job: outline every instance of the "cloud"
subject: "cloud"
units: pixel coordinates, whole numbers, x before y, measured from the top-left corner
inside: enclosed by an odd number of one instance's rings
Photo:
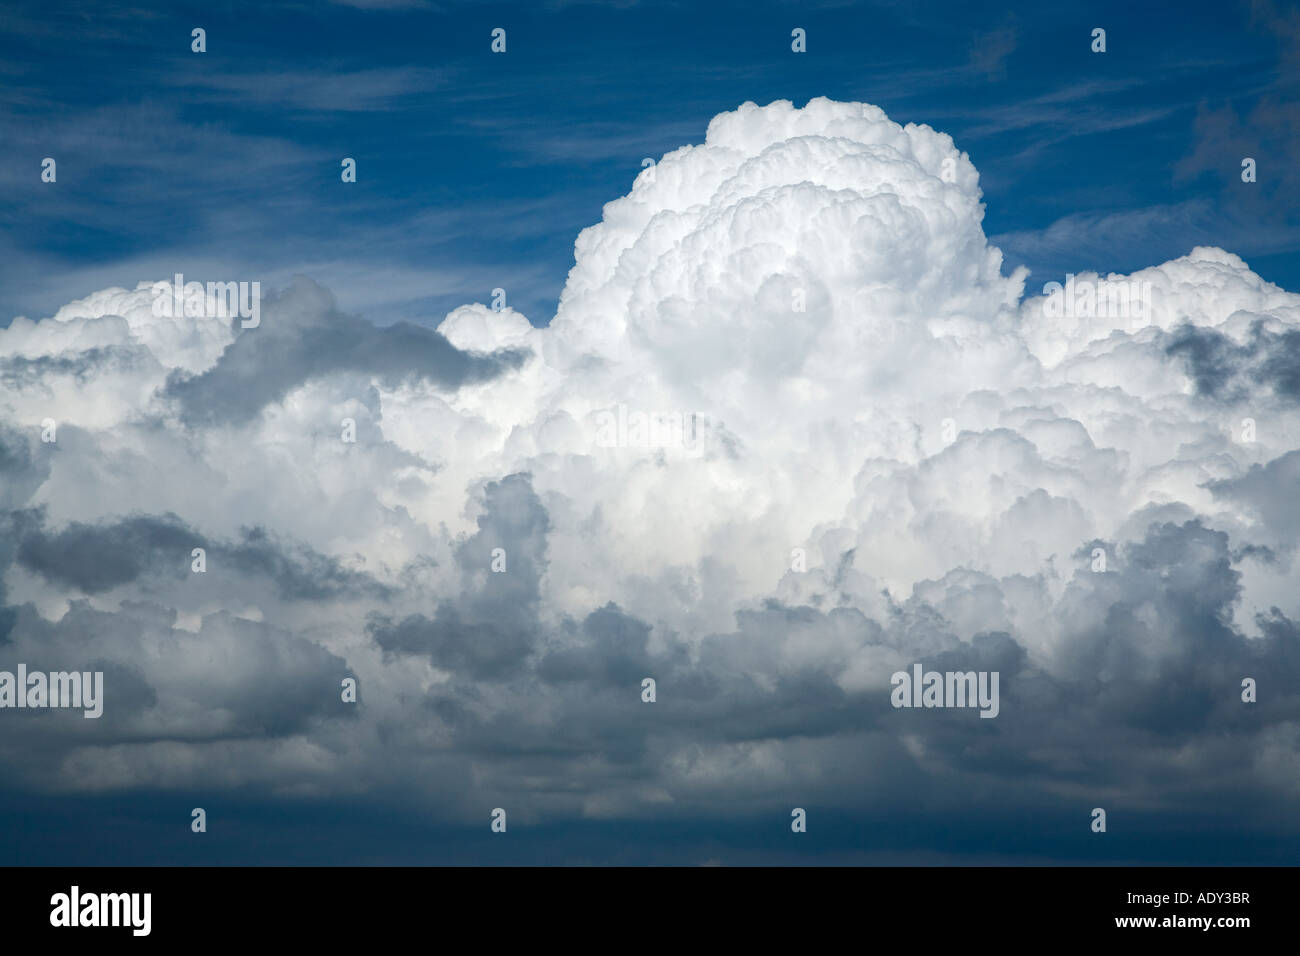
[[[388,591],[364,574],[342,567],[338,560],[304,547],[283,547],[263,528],[244,529],[238,543],[209,542],[174,516],[139,515],[96,526],[75,522],[55,534],[40,526],[40,514],[18,512],[13,514],[18,564],[52,582],[88,594],[98,594],[136,581],[146,574],[154,578],[183,578],[190,570],[193,549],[197,547],[234,572],[274,584],[285,599],[318,600],[349,592],[384,596]]]
[[[194,77],[192,81],[196,87],[212,91],[211,98],[243,101],[272,107],[325,112],[352,112],[396,109],[403,98],[430,93],[445,85],[446,77],[437,71],[423,68],[406,67],[359,70],[348,72],[319,71],[207,74]],[[388,7],[397,8],[397,4],[389,2]],[[405,6],[419,6],[415,2]]]
[[[1005,61],[1017,48],[1019,31],[1013,14],[997,29],[978,34],[972,44],[970,51],[970,64],[991,79],[1005,79],[1006,72]]]
[[[9,630],[0,663],[111,667],[104,731],[52,723],[44,750],[0,749],[0,758],[26,789],[91,793],[205,787],[394,803],[448,824],[479,824],[493,805],[521,824],[756,817],[808,803],[874,817],[927,810],[920,849],[943,850],[946,832],[1016,807],[1052,814],[1096,805],[1175,809],[1190,819],[1253,803],[1285,835],[1300,776],[1275,759],[1300,720],[1293,497],[1300,422],[1294,387],[1300,296],[1264,281],[1233,253],[1206,247],[1125,277],[1076,270],[1075,283],[1103,294],[1056,311],[985,237],[979,171],[945,133],[892,121],[876,106],[819,100],[744,106],[713,118],[703,142],[668,152],[581,234],[555,318],[542,329],[511,309],[457,307],[437,327],[378,327],[337,310],[328,292],[304,279],[266,302],[260,327],[152,314],[147,288],[106,290],[0,332],[0,449],[3,592]],[[1000,715],[890,707],[890,674],[921,662],[927,669],[1000,672]],[[1097,305],[1112,284],[1150,289],[1149,309],[1116,313]],[[208,571],[187,570],[194,540],[208,543]],[[358,677],[360,703],[339,701],[341,677]],[[1259,680],[1259,704],[1241,702],[1242,678]],[[40,441],[43,420],[58,422],[57,442]],[[656,680],[656,702],[641,702],[643,678]]]
[[[1243,116],[1232,102],[1197,104],[1192,150],[1175,165],[1175,181],[1196,181],[1209,174],[1218,182],[1228,215],[1241,221],[1245,242],[1254,234],[1269,228],[1294,228],[1296,207],[1290,200],[1300,189],[1300,107],[1297,101],[1295,81],[1300,63],[1300,14],[1293,8],[1285,9],[1269,0],[1250,0],[1250,24],[1278,42],[1277,89],[1258,97]],[[1254,181],[1243,183],[1243,164],[1247,158],[1254,160]]]
[[[1205,394],[1217,396],[1234,387],[1237,395],[1244,394],[1250,388],[1241,380],[1248,375],[1253,383],[1270,385],[1276,394],[1294,401],[1300,398],[1300,332],[1292,329],[1275,335],[1257,326],[1248,344],[1239,345],[1230,338],[1213,330],[1201,330],[1189,325],[1171,334],[1167,352],[1184,358],[1199,391]]]
[[[510,351],[490,358],[466,354],[452,347],[441,334],[408,322],[382,327],[338,312],[330,296],[313,282],[300,281],[283,296],[266,303],[276,317],[256,340],[239,336],[230,343],[213,366],[196,375],[172,374],[163,393],[179,401],[182,415],[188,422],[244,422],[270,403],[282,399],[289,390],[309,380],[344,371],[354,371],[392,388],[413,380],[431,380],[451,386],[490,379],[520,362],[522,354]]]

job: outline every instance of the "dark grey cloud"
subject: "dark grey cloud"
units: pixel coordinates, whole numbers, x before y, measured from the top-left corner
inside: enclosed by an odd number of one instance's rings
[[[218,561],[238,574],[272,581],[284,599],[306,601],[325,600],[346,595],[384,597],[391,591],[368,574],[345,568],[336,557],[323,554],[303,544],[284,542],[266,529],[259,527],[244,530],[238,542],[219,544],[211,551]]]
[[[41,511],[14,513],[11,517],[18,564],[48,580],[88,594],[102,593],[148,576],[150,584],[161,578],[175,582],[191,576],[192,550],[201,547],[214,574],[236,575],[246,587],[248,579],[269,583],[283,600],[324,600],[346,595],[384,596],[389,591],[368,575],[345,568],[337,558],[325,555],[300,543],[284,542],[263,527],[244,529],[238,541],[210,540],[174,515],[134,515],[102,524],[72,523],[56,532],[46,529]]]
[[[1276,548],[1293,551],[1300,540],[1300,463],[1300,450],[1289,452],[1263,465],[1255,465],[1244,475],[1238,478],[1211,482],[1208,487],[1217,496],[1251,512],[1261,524],[1261,532],[1276,542]]]
[[[382,327],[339,311],[329,293],[309,279],[299,277],[285,292],[267,295],[262,302],[260,323],[256,328],[242,329],[238,318],[231,320],[237,336],[213,367],[195,376],[173,371],[164,390],[165,396],[178,401],[184,420],[195,426],[244,423],[303,383],[334,373],[355,372],[378,379],[390,388],[405,382],[425,381],[450,388],[488,380],[520,365],[526,356],[515,349],[485,356],[460,351],[434,330],[407,322]]]
[[[836,582],[853,569],[849,551],[812,606],[771,601],[737,614],[734,629],[700,637],[665,632],[609,602],[577,618],[544,619],[537,595],[547,568],[548,513],[526,474],[484,485],[476,531],[453,548],[461,590],[441,596],[433,612],[392,615],[372,592],[365,635],[388,655],[425,657],[450,676],[416,700],[424,719],[385,724],[382,746],[368,757],[377,788],[397,787],[397,771],[434,759],[447,807],[486,801],[543,807],[556,818],[572,817],[587,800],[612,801],[635,816],[697,819],[720,799],[742,816],[786,813],[791,803],[905,814],[920,798],[931,820],[966,828],[1010,806],[1055,806],[1062,792],[1076,791],[1081,813],[1118,792],[1126,802],[1206,813],[1248,805],[1243,794],[1274,794],[1256,759],[1269,737],[1300,721],[1300,627],[1276,609],[1258,619],[1263,638],[1247,638],[1232,623],[1242,586],[1228,535],[1197,522],[1156,522],[1134,543],[1107,546],[1114,558],[1107,573],[1078,572],[1060,602],[1060,642],[1045,666],[1007,631],[962,629],[960,619],[988,619],[1006,582],[962,569],[922,586],[878,619],[848,605]],[[102,660],[120,697],[100,741],[211,741],[319,734],[322,721],[357,714],[338,703],[338,679],[351,673],[346,661],[288,630],[222,613],[206,616],[198,633],[175,629],[175,612],[156,604],[128,602],[111,614],[77,601],[57,624],[19,607],[3,657],[62,667]],[[43,538],[35,522],[19,549],[26,566],[59,567],[67,583],[82,589],[149,573],[148,561],[123,561],[125,570],[109,577],[80,559],[180,547],[189,529],[167,516],[72,528]],[[1001,714],[989,722],[970,710],[896,710],[889,705],[889,673],[916,662],[928,670],[998,671]],[[214,550],[253,576],[269,574],[291,596],[305,579],[329,580],[337,571],[293,563],[268,534]],[[59,759],[91,729],[41,723],[42,754],[0,747],[0,759],[26,780],[59,774]],[[1215,491],[1261,501],[1282,494],[1295,463],[1289,456]],[[765,776],[759,764],[716,762],[736,748],[757,748],[774,767],[803,767],[799,781]],[[153,664],[146,649],[170,643],[178,654],[210,655],[202,668],[178,668],[177,656]],[[1260,703],[1241,703],[1240,680],[1259,680]],[[839,676],[857,664],[871,679],[851,688]],[[656,812],[640,799],[647,790],[674,795]],[[657,702],[639,700],[644,676],[657,681]],[[490,571],[494,547],[506,551],[507,572]],[[208,718],[177,721],[177,707]],[[430,723],[442,743],[427,754]],[[806,651],[791,655],[792,638]]]
[[[512,475],[485,486],[483,496],[484,513],[477,518],[478,531],[456,546],[456,559],[468,586],[457,599],[442,601],[432,619],[417,613],[397,622],[382,614],[373,614],[366,628],[379,646],[389,652],[428,655],[435,665],[483,680],[497,679],[518,670],[532,651],[541,631],[536,615],[541,579],[546,567],[546,533],[550,521],[527,475]],[[492,571],[494,565],[504,570]]]
[[[28,519],[22,509],[50,474],[49,457],[40,453],[42,447],[34,434],[20,432],[6,424],[0,424],[0,645],[6,642],[16,620],[16,610],[6,607],[7,589],[4,578],[5,573],[14,561],[21,529],[28,527]]]
[[[637,686],[644,677],[657,673],[663,676],[662,662],[652,660],[647,647],[651,626],[626,614],[614,604],[610,603],[588,615],[582,622],[579,640],[549,653],[539,664],[538,673],[545,680],[557,683],[580,681],[626,687]]]
[[[1276,395],[1292,402],[1300,401],[1300,331],[1270,332],[1259,323],[1254,326],[1248,341],[1241,345],[1217,330],[1185,324],[1163,336],[1165,352],[1181,360],[1202,395],[1225,401],[1239,400],[1249,393],[1249,385],[1260,382],[1269,385]]]
[[[206,616],[197,632],[177,628],[175,611],[148,602],[126,602],[115,611],[97,610],[84,601],[74,601],[59,621],[46,620],[30,606],[19,607],[9,643],[0,647],[0,669],[12,670],[22,662],[32,671],[103,671],[103,716],[89,721],[77,711],[26,710],[4,711],[6,720],[21,720],[22,732],[0,736],[0,762],[36,785],[68,784],[64,763],[78,746],[180,742],[197,743],[285,737],[305,731],[320,719],[355,718],[355,710],[340,704],[340,679],[351,672],[344,660],[311,641],[263,623],[220,612]]]
[[[110,371],[129,373],[145,365],[156,366],[156,362],[146,349],[113,346],[91,348],[71,355],[11,356],[0,359],[0,383],[15,390],[40,389],[48,377],[69,377],[81,383],[94,374]]]
[[[369,634],[388,653],[425,655],[452,676],[426,693],[426,710],[450,738],[449,753],[478,755],[489,790],[527,777],[533,788],[567,794],[553,809],[571,814],[577,801],[661,786],[675,795],[663,813],[698,812],[720,798],[740,812],[776,813],[793,798],[751,767],[716,782],[684,776],[670,755],[753,746],[818,771],[798,784],[801,799],[851,808],[850,787],[864,787],[881,806],[906,807],[910,793],[924,792],[935,813],[968,825],[1009,805],[1052,806],[1064,790],[1077,790],[1083,814],[1106,794],[1124,793],[1124,801],[1212,812],[1244,805],[1241,790],[1272,792],[1253,755],[1300,717],[1300,629],[1276,608],[1257,622],[1265,638],[1249,638],[1233,625],[1242,587],[1228,535],[1195,521],[1153,523],[1139,541],[1107,545],[1113,564],[1105,574],[1081,570],[1067,588],[1058,616],[1063,630],[1049,670],[1006,630],[965,632],[947,615],[985,617],[1005,583],[971,572],[955,571],[874,620],[830,591],[820,607],[768,603],[737,615],[735,629],[690,642],[607,603],[578,619],[537,620],[532,603],[538,564],[524,564],[515,591],[503,591],[493,615],[481,574],[489,545],[544,552],[545,514],[523,475],[489,488],[479,533],[458,549],[457,560],[469,586],[430,617],[371,618]],[[896,710],[889,705],[889,673],[916,662],[928,670],[999,672],[1001,713],[989,722],[968,710]],[[871,682],[850,690],[836,676],[856,661],[873,661]],[[1268,700],[1246,705],[1240,698],[1242,678],[1257,679]],[[657,680],[658,701],[646,705],[638,697],[644,676]],[[808,653],[788,653],[795,637]]]
[[[1028,650],[1007,632],[960,633],[931,603],[915,598],[895,606],[889,620],[873,621],[854,608],[789,607],[776,603],[738,615],[735,632],[708,635],[694,652],[675,634],[652,640],[653,627],[610,604],[548,633],[540,621],[530,628],[558,650],[529,654],[521,643],[512,667],[499,635],[480,652],[492,655],[492,677],[506,681],[515,707],[484,715],[483,662],[468,651],[485,635],[471,628],[444,619],[437,630],[397,624],[373,633],[388,648],[433,654],[454,679],[429,691],[429,708],[464,751],[497,755],[542,780],[568,779],[575,792],[657,783],[666,786],[664,755],[725,744],[772,745],[788,757],[818,752],[818,764],[840,767],[811,788],[819,800],[845,800],[837,787],[860,771],[865,744],[890,755],[891,774],[918,786],[941,787],[964,778],[982,790],[965,812],[992,812],[1002,799],[1042,803],[1063,787],[1124,792],[1127,800],[1210,809],[1226,794],[1208,782],[1220,772],[1258,778],[1249,756],[1269,729],[1283,729],[1300,716],[1300,631],[1277,609],[1259,622],[1266,638],[1248,638],[1232,625],[1241,587],[1226,534],[1193,522],[1153,524],[1142,540],[1115,549],[1114,567],[1106,573],[1079,572],[1062,602],[1064,631],[1054,670],[1031,664]],[[895,710],[889,705],[888,661],[919,647],[932,649],[906,659],[929,670],[999,672],[1001,715],[989,722],[966,710]],[[776,810],[787,798],[754,777],[731,781],[726,799]],[[880,662],[874,685],[847,691],[833,675],[861,654]],[[839,643],[838,662],[791,658],[786,648],[793,632],[816,647]],[[1244,704],[1240,697],[1243,677],[1254,677],[1268,690],[1268,706]],[[640,678],[655,677],[660,700],[650,706],[639,701]],[[604,773],[575,779],[596,753],[610,762]]]
[[[133,581],[147,572],[162,572],[179,579],[188,569],[191,549],[198,546],[197,536],[174,515],[160,517],[136,516],[106,525],[92,525],[76,522],[56,533],[46,533],[38,512],[19,516],[17,560],[22,566],[55,583],[73,587],[87,594],[100,593]]]
[[[426,655],[440,668],[452,670],[477,680],[493,680],[518,670],[532,650],[531,635],[485,622],[466,621],[454,606],[443,603],[432,619],[416,614],[397,622],[378,614],[368,622],[367,629],[378,645],[386,651]]]

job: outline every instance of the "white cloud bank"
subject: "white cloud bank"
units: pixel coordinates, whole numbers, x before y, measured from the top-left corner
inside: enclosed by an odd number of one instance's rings
[[[1276,496],[1296,487],[1285,454],[1300,447],[1300,411],[1283,344],[1300,329],[1300,297],[1262,280],[1236,255],[1209,247],[1118,280],[1151,284],[1152,312],[1142,317],[1051,316],[984,237],[978,172],[948,136],[921,125],[897,125],[875,106],[818,100],[743,107],[712,119],[704,143],[670,152],[576,240],[574,264],[550,327],[534,328],[521,314],[467,304],[446,317],[438,331],[471,362],[510,356],[477,375],[399,367],[376,329],[342,341],[328,293],[305,281],[263,306],[261,328],[151,313],[150,283],[95,293],[36,323],[20,318],[0,334],[0,414],[24,438],[31,481],[14,474],[5,505],[41,509],[47,531],[166,513],[238,554],[241,529],[260,527],[388,590],[382,602],[346,591],[310,599],[248,583],[265,569],[211,567],[201,587],[187,576],[188,548],[173,556],[180,577],[144,575],[92,593],[44,574],[30,554],[5,573],[6,600],[57,622],[77,599],[109,613],[141,599],[175,610],[178,630],[153,618],[119,652],[158,695],[151,717],[133,728],[164,736],[168,718],[187,726],[213,701],[192,693],[198,676],[162,651],[197,628],[237,660],[238,629],[222,611],[325,647],[362,678],[365,718],[269,742],[81,742],[40,785],[178,785],[176,765],[209,784],[263,780],[292,788],[347,789],[388,722],[405,723],[409,751],[454,754],[452,721],[413,728],[409,702],[455,680],[436,654],[419,667],[373,641],[366,615],[428,615],[450,596],[469,596],[459,615],[498,585],[486,567],[494,520],[532,535],[522,515],[488,515],[490,484],[522,471],[545,512],[544,555],[524,559],[540,579],[503,600],[529,608],[544,636],[528,646],[538,655],[584,646],[569,625],[611,602],[649,627],[648,654],[676,647],[705,669],[711,635],[737,633],[737,617],[771,605],[853,611],[857,625],[792,626],[724,663],[761,687],[812,667],[845,692],[886,696],[892,669],[987,631],[1006,631],[1042,673],[1077,678],[1079,629],[1106,610],[1151,522],[1193,520],[1225,533],[1242,592],[1224,601],[1240,632],[1257,636],[1256,613],[1300,614],[1293,578],[1297,525],[1278,526]],[[685,743],[654,753],[655,786],[593,781],[574,807],[602,815],[691,793],[705,765],[727,780],[764,780],[809,758],[795,749],[698,751],[685,767]],[[622,405],[629,414],[698,416],[700,447],[610,447],[596,437]],[[562,719],[551,696],[528,702],[486,686],[468,708],[480,715],[528,712],[541,726]],[[928,604],[944,621],[935,633],[905,628],[883,644],[865,634],[894,628],[907,601]],[[219,406],[278,374],[287,378],[246,416],[223,415]],[[1142,654],[1178,640],[1177,625],[1155,609]],[[176,749],[221,746],[212,762],[177,763]],[[478,769],[482,788],[509,788],[510,773]],[[1091,575],[1093,547],[1107,550],[1110,577]],[[57,446],[37,441],[44,418],[60,423]],[[340,441],[341,419],[357,421],[357,443]],[[14,631],[19,649],[35,639],[32,621]],[[794,548],[807,550],[807,572],[791,571]],[[313,672],[329,667],[291,641]],[[256,364],[273,342],[288,358]],[[260,636],[250,646],[271,655],[276,641]],[[638,707],[639,678],[625,691]]]

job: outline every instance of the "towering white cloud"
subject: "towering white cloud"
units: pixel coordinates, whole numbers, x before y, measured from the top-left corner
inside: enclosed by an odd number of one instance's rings
[[[1255,644],[1293,640],[1296,523],[1278,522],[1279,500],[1294,492],[1300,433],[1300,296],[1267,283],[1231,252],[1204,248],[1129,276],[1077,275],[1078,287],[1149,289],[1149,308],[1121,313],[1032,294],[986,239],[977,170],[946,134],[889,120],[876,106],[818,101],[744,106],[711,121],[704,143],[668,153],[580,235],[556,317],[542,329],[514,311],[459,307],[433,333],[411,326],[382,329],[337,313],[327,292],[304,281],[263,305],[261,326],[153,315],[149,283],[94,294],[37,323],[18,318],[0,337],[10,516],[6,603],[23,609],[7,650],[36,654],[49,629],[86,628],[91,606],[121,622],[147,601],[175,615],[117,646],[121,665],[154,690],[156,713],[105,726],[122,739],[80,740],[60,770],[28,777],[31,786],[176,785],[157,744],[136,738],[184,710],[222,707],[218,694],[193,694],[196,672],[148,642],[214,640],[226,656],[289,648],[265,674],[285,682],[299,657],[317,684],[335,656],[362,677],[366,706],[357,720],[327,714],[279,720],[250,705],[276,738],[224,748],[221,779],[348,791],[360,766],[380,781],[402,780],[402,766],[376,753],[435,753],[413,791],[454,815],[476,803],[435,780],[464,748],[528,751],[530,780],[586,773],[571,799],[550,797],[536,813],[629,814],[706,792],[705,769],[742,791],[816,759],[794,738],[889,732],[876,710],[896,666],[939,653],[982,655],[1025,677],[1005,688],[1001,721],[1036,777],[1063,772],[1030,709],[1100,721],[1106,693],[1138,724],[1129,682],[1146,688],[1193,647],[1220,671],[1227,700]],[[670,720],[659,738],[622,709],[649,668],[676,679],[676,693],[721,730],[704,742]],[[137,574],[103,577],[67,565],[112,560],[122,547],[150,551]],[[523,787],[505,756],[478,772],[487,793]],[[200,588],[186,570],[190,537],[220,555]],[[601,762],[625,745],[647,774],[623,776]],[[911,741],[897,760],[961,760]],[[1288,697],[1269,734],[1294,732],[1297,698]],[[572,752],[548,764],[534,735],[548,734]],[[1086,688],[1053,711],[1048,681]],[[1295,790],[1300,779],[1271,765],[1267,786]],[[60,422],[57,444],[38,441],[44,418]],[[489,569],[494,547],[507,553],[504,575]],[[340,440],[342,419],[356,421],[356,443]],[[763,706],[800,716],[782,725]],[[1107,651],[1099,631],[1120,628]],[[180,747],[214,747],[191,734]],[[236,714],[213,726],[245,728]]]

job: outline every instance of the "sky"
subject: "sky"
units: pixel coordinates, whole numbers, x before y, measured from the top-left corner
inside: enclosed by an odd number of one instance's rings
[[[536,326],[553,316],[579,230],[599,220],[602,204],[626,191],[644,160],[700,140],[711,116],[742,104],[823,97],[876,104],[900,122],[926,123],[953,136],[981,172],[989,233],[1013,263],[1031,267],[1036,289],[1071,270],[1133,271],[1211,244],[1243,254],[1261,276],[1293,289],[1299,281],[1296,23],[1293,4],[1025,4],[1002,13],[948,3],[422,3],[8,4],[0,19],[3,66],[0,319],[44,317],[75,296],[183,272],[196,278],[328,279],[342,306],[378,322],[436,323],[464,301],[486,302],[499,286]],[[60,164],[57,193],[40,182],[40,162],[50,155]],[[1238,176],[1244,155],[1257,159],[1260,180],[1247,190]],[[358,161],[358,181],[344,189],[338,164],[349,155]],[[507,54],[491,54],[491,30],[507,28]],[[207,53],[190,52],[190,30],[208,30]],[[792,55],[790,32],[807,30],[807,53]],[[1107,29],[1106,53],[1091,53],[1091,30]]]
[[[1283,4],[1029,6],[997,14],[950,4],[356,3],[6,5],[0,21],[0,864],[887,864],[1288,864],[1300,847],[1300,600],[1295,591],[1300,480],[1300,10]],[[5,674],[27,671],[102,673],[102,711],[6,704]],[[902,706],[898,679],[914,670],[998,677],[995,706]],[[173,275],[257,286],[255,314],[171,308]]]

